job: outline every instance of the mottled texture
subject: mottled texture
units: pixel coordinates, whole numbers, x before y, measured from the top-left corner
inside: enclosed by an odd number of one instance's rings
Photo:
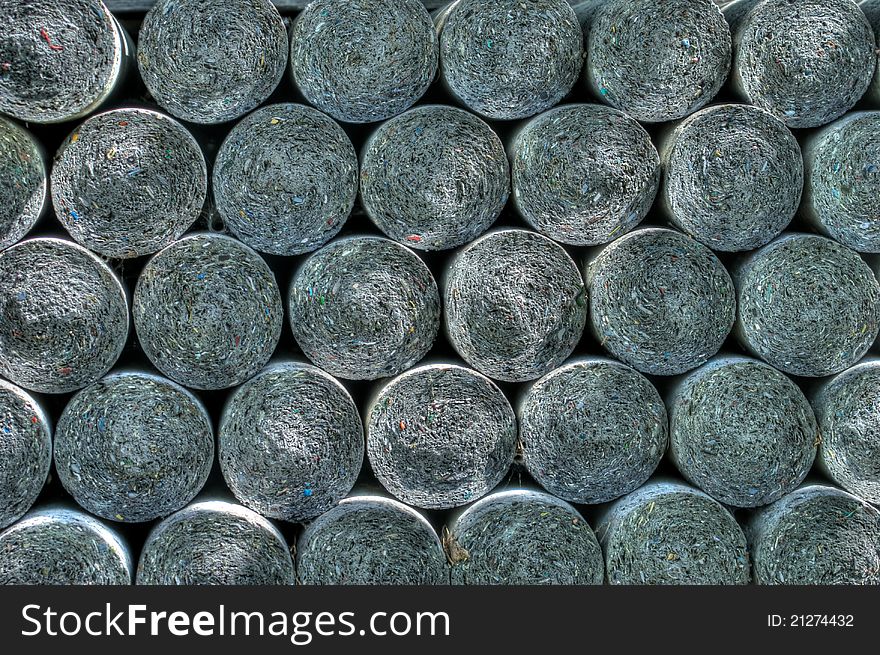
[[[216,234],[194,234],[181,239],[159,252],[148,262],[140,276],[134,293],[133,310],[135,328],[143,351],[163,374],[184,385],[198,389],[220,389],[237,385],[252,377],[267,363],[279,340],[283,321],[281,297],[273,272],[256,252],[232,238]]]
[[[732,271],[737,290],[738,314],[735,332],[743,346],[778,369],[793,375],[819,377],[839,372],[857,362],[876,339],[880,325],[880,286],[871,270],[855,252],[821,236],[793,233],[784,235],[759,250],[742,257]]]
[[[271,365],[234,392],[226,401],[219,427],[219,460],[226,483],[241,503],[268,517],[294,522],[311,519],[328,510],[350,491],[361,469],[364,457],[364,436],[360,416],[352,398],[343,386],[328,374],[312,366],[296,362],[284,362]]]
[[[518,407],[523,462],[534,479],[549,492],[571,502],[590,504],[607,502],[632,491],[645,483],[659,463],[667,448],[667,411],[658,392],[646,378],[632,368],[610,359],[591,357],[571,361],[549,373],[525,390]]]
[[[159,104],[177,118],[201,124],[221,123],[239,118],[265,101],[280,82],[286,68],[288,55],[288,36],[281,16],[269,0],[158,0],[143,20],[139,34],[137,59],[141,75],[149,91]]]
[[[191,504],[163,521],[153,528],[142,549],[135,580],[138,585],[291,585],[295,582],[294,565],[287,545],[278,529],[269,521],[253,511],[232,503],[216,500],[207,500]]]
[[[429,105],[415,108],[382,124],[370,137],[364,146],[360,177],[361,198],[365,210],[373,222],[390,238],[420,250],[440,250],[461,246],[482,234],[495,222],[505,205],[510,191],[510,171],[503,145],[493,130],[479,118],[461,109],[439,105]]]
[[[426,9],[418,0],[314,0],[296,19],[291,29],[290,63],[293,82],[308,102],[339,120],[354,123],[366,123],[387,119],[408,109],[426,92],[436,73],[438,64],[437,37]]]
[[[514,203],[520,215],[536,230],[560,242],[580,246],[605,243],[631,230],[646,216],[656,196],[660,180],[660,160],[649,135],[636,121],[622,112],[601,105],[577,104],[555,108],[532,119],[518,131],[510,146],[510,153]]]
[[[83,387],[102,377],[116,362],[127,340],[129,325],[128,302],[121,282],[106,264],[80,246],[60,239],[36,238],[23,241],[0,253],[0,374],[22,387],[44,393],[66,393]]]
[[[277,255],[292,256],[315,250],[339,233],[349,216],[358,192],[358,159],[350,140],[339,124],[320,112],[302,105],[287,103],[267,106],[252,113],[233,128],[224,141],[215,160],[213,175],[213,191],[217,209],[227,228],[237,237],[256,250]]]
[[[61,483],[79,505],[102,518],[123,522],[142,522],[169,515],[191,501],[202,488],[211,470],[214,453],[214,441],[210,418],[202,403],[192,394],[175,383],[148,372],[126,371],[111,374],[75,395],[65,408],[57,424],[55,435],[55,465]]]
[[[0,534],[0,585],[130,585],[132,580],[132,564],[130,551],[120,536],[102,522],[83,512],[61,506],[50,506],[34,510]]]
[[[609,584],[638,585],[742,585],[751,581],[746,539],[741,528],[733,517],[721,504],[702,492],[682,483],[655,480],[611,505],[595,529],[605,556],[607,580]]]
[[[824,381],[814,390],[811,399],[822,437],[818,452],[817,463],[821,470],[834,482],[850,492],[876,505],[880,505],[880,360],[867,358],[834,377]]]
[[[538,378],[557,366],[572,353],[583,332],[587,311],[586,291],[578,268],[563,248],[547,238],[526,230],[506,229],[492,232],[476,240],[456,253],[447,265],[443,288],[446,332],[453,347],[470,365],[493,379],[507,381],[524,381]]]
[[[802,487],[756,513],[746,526],[754,565],[755,582],[761,584],[816,585],[880,585],[880,511],[858,498],[834,487],[823,485],[812,485]]]
[[[520,119],[535,115],[557,104],[571,91],[581,70],[583,51],[583,36],[576,15],[566,0],[457,0],[437,17],[440,40],[440,77],[451,94],[459,101],[477,114],[496,120]]]
[[[667,397],[670,425],[670,457],[686,479],[721,502],[735,507],[753,507],[773,502],[796,488],[804,479],[812,466],[819,438],[816,421],[811,406],[799,388],[783,374],[763,362],[740,356],[720,356],[711,360],[675,383]]]
[[[154,253],[179,238],[199,217],[207,192],[207,171],[205,159],[196,140],[179,122],[158,112],[142,109],[127,108],[113,110],[91,117],[75,129],[63,143],[56,155],[51,177],[52,199],[56,216],[76,242],[105,257],[130,258]]]
[[[811,226],[846,246],[860,252],[880,254],[880,111],[851,112],[804,139],[805,189],[802,213]]]
[[[47,204],[47,173],[41,147],[35,138],[27,131],[12,121],[0,116],[0,196],[3,200],[3,204],[0,208],[0,250],[12,245],[25,236],[33,227],[42,214]]]
[[[55,123],[82,118],[102,104],[118,85],[132,53],[127,36],[103,3],[97,0],[41,0],[37,2],[23,2],[19,0],[0,0],[0,23],[3,27],[3,37],[0,41],[0,112],[28,122],[41,123]]]
[[[604,567],[602,553],[594,533],[584,518],[569,504],[546,493],[528,490],[511,490],[492,494],[470,506],[452,522],[445,545],[451,563],[453,584],[480,585],[598,585],[603,583]]]
[[[368,236],[355,236],[336,240],[309,257],[294,275],[288,295],[291,328],[295,339],[306,356],[316,365],[339,377],[360,380],[393,376],[411,367],[426,354],[433,344],[439,329],[441,306],[437,285],[427,266],[408,248],[387,239]]]
[[[472,370],[452,364],[429,364],[408,371],[381,388],[366,410],[367,450],[372,470],[385,488],[401,501],[421,508],[442,509],[463,505],[483,496],[500,482],[514,460],[517,436],[514,412],[501,390],[487,378]]]
[[[695,368],[717,353],[733,326],[736,304],[733,284],[723,265],[707,247],[677,231],[655,228],[647,228],[634,231],[609,244],[587,262],[585,277],[590,296],[590,328],[597,341],[612,355],[643,373],[658,375],[676,375]]]
[[[660,206],[671,223],[701,242],[718,251],[743,251],[763,246],[778,235],[790,223],[798,208],[804,181],[803,161],[799,144],[784,123],[765,110],[745,105],[726,104],[707,107],[683,120],[667,131],[659,146],[664,173],[660,196]]]
[[[23,390],[0,378],[0,529],[7,527],[16,521],[29,510],[43,489],[52,462],[52,432],[48,417],[38,401]]]
[[[865,15],[872,29],[875,36],[875,40],[880,44],[880,0],[859,0],[858,5]],[[875,54],[878,58],[871,83],[866,92],[864,98],[875,105],[880,103],[880,49],[876,49]]]
[[[875,40],[870,24],[853,0],[765,0],[756,4],[739,19],[733,35],[734,55],[730,85],[745,101],[770,111],[791,127],[800,128],[816,127],[828,123],[848,111],[862,96],[871,82],[876,65]]]
[[[382,497],[365,495],[349,497],[307,526],[298,539],[296,549],[298,581],[306,585],[439,585],[448,583],[449,573],[445,555],[439,538],[430,523],[418,512],[397,501]]]
[[[586,86],[597,98],[642,122],[661,122],[683,118],[708,103],[719,92],[727,77],[731,63],[731,38],[728,26],[717,6],[709,0],[609,0],[597,8],[591,19],[587,37],[585,74]]]

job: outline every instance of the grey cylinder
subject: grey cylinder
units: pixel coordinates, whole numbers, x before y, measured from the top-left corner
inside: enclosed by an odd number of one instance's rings
[[[809,485],[801,488],[754,514],[747,526],[756,584],[817,585],[880,585],[880,512],[864,501],[848,493],[827,485]]]
[[[154,253],[179,238],[200,216],[207,192],[207,171],[205,159],[196,140],[180,123],[161,113],[144,109],[128,108],[108,111],[90,118],[76,128],[63,143],[56,155],[51,177],[53,203],[58,220],[78,243],[103,256],[119,258],[130,258]]]
[[[661,460],[667,448],[667,413],[659,393],[645,377],[630,367],[610,359],[591,357],[571,360],[543,377],[525,390],[518,406],[521,445],[524,464],[534,479],[547,491],[570,502],[590,504],[607,502],[632,491],[646,482]]]
[[[535,115],[557,104],[571,91],[581,71],[583,50],[583,35],[576,15],[566,0],[497,0],[491,3],[480,0],[455,0],[436,17],[440,38],[440,77],[448,91],[462,104],[483,117],[498,120],[522,119]]]
[[[120,85],[134,53],[129,37],[103,3],[98,0],[42,0],[38,2],[22,2],[18,0],[1,0],[0,5],[0,22],[4,27],[4,36],[0,48],[0,112],[28,122],[41,123],[55,123],[83,118],[103,104]]]
[[[269,0],[158,0],[144,18],[139,34],[138,66],[145,85],[157,102],[175,117],[194,123],[209,124],[221,123],[239,118],[265,101],[278,85],[286,69],[288,53],[287,31],[280,15]]]
[[[280,338],[283,317],[281,297],[273,272],[256,252],[232,238],[217,234],[194,234],[181,239],[159,252],[147,263],[138,280],[133,299],[134,323],[142,349],[159,371],[181,384],[196,389],[219,389],[237,385],[252,377],[268,362]]]
[[[514,201],[519,214],[536,230],[562,243],[583,246],[605,243],[631,230],[646,216],[655,198],[660,181],[660,160],[649,135],[636,121],[622,112],[601,105],[578,104],[559,107],[543,113],[527,122],[517,133],[510,146]]]
[[[808,128],[823,125],[839,117],[854,106],[871,83],[877,61],[874,34],[864,14],[853,0],[764,0],[750,8],[739,20],[733,35],[734,55],[731,77],[731,87],[744,101],[770,111],[792,128]]]
[[[48,476],[52,459],[52,432],[49,419],[39,402],[23,390],[0,378],[0,443],[3,449],[3,457],[0,461],[0,529],[7,527],[16,521],[30,509],[42,490]]]
[[[683,118],[708,103],[719,92],[727,77],[731,62],[731,38],[728,26],[717,6],[710,0],[671,0],[661,3],[650,0],[609,0],[597,8],[590,21],[586,44],[585,78],[587,87],[595,97],[643,122],[661,122]]]
[[[0,534],[0,585],[130,585],[132,581],[132,562],[130,550],[119,534],[100,521],[83,512],[62,506],[47,506],[32,511]]]
[[[350,491],[361,469],[364,456],[364,437],[360,416],[352,398],[343,386],[328,374],[312,366],[296,362],[280,362],[271,365],[235,391],[226,401],[218,430],[220,466],[227,484],[241,503],[268,517],[294,522],[311,519],[328,510]]]
[[[290,61],[293,82],[308,102],[338,120],[353,123],[368,123],[387,119],[408,109],[425,93],[435,76],[438,64],[437,37],[426,9],[419,0],[314,0],[297,17],[291,28]]]
[[[750,580],[749,558],[746,539],[741,528],[733,517],[721,504],[702,492],[685,484],[663,480],[655,480],[612,504],[595,529],[605,557],[608,584],[639,585],[746,585]]]
[[[480,372],[496,380],[523,381],[535,379],[555,368],[572,353],[583,332],[587,311],[586,293],[580,271],[563,248],[546,237],[525,230],[506,229],[490,232],[457,252],[446,268],[443,285],[446,333],[451,343],[461,357]]]
[[[732,328],[736,311],[734,286],[722,263],[706,246],[676,231],[657,228],[644,228],[632,232],[607,245],[588,259],[584,277],[590,294],[590,329],[597,340],[610,354],[641,372],[656,375],[677,375],[697,367],[718,352]]]
[[[361,198],[365,210],[373,222],[389,237],[416,249],[441,250],[461,246],[485,232],[498,218],[508,198],[510,187],[510,172],[504,148],[496,133],[479,118],[461,109],[439,105],[429,105],[415,108],[382,124],[371,136],[364,147],[360,177]]]
[[[734,331],[744,348],[787,374],[818,378],[839,372],[858,361],[876,339],[880,325],[880,286],[867,264],[853,251],[821,236],[793,233],[784,235],[760,249],[743,257],[732,270],[737,292],[739,311]]]
[[[204,406],[193,394],[169,380],[145,371],[123,371],[111,374],[75,395],[61,414],[55,432],[55,465],[61,483],[81,507],[102,518],[122,522],[142,522],[169,515],[190,502],[203,487],[211,470],[214,453],[214,441],[210,418]]]
[[[154,527],[143,546],[136,574],[136,585],[292,585],[295,581],[294,565],[287,545],[278,529],[269,521],[253,511],[236,504],[218,500],[204,500],[192,504],[172,515]]]
[[[349,217],[358,191],[358,160],[350,139],[336,122],[314,109],[301,105],[286,103],[266,106],[252,113],[234,127],[223,142],[214,164],[213,191],[217,209],[227,228],[242,241],[259,251],[277,255],[292,256],[315,250],[336,235]]]
[[[717,251],[740,251],[758,248],[778,236],[794,217],[800,202],[804,179],[803,161],[798,142],[782,121],[760,108],[743,105],[726,104],[707,107],[680,122],[667,131],[659,146],[664,173],[660,196],[660,207],[673,225]]]
[[[436,283],[430,271],[418,256],[406,247],[386,239],[367,236],[353,236],[334,241],[309,257],[297,271],[290,286],[288,298],[291,326],[295,340],[311,362],[338,377],[357,380],[369,380],[396,375],[412,366],[426,354],[433,344],[439,329],[441,305]]]
[[[66,393],[83,387],[102,377],[116,362],[127,340],[129,325],[128,301],[121,282],[108,266],[84,248],[65,240],[48,238],[32,238],[19,243],[0,253],[0,374],[22,387],[44,393]]]
[[[818,452],[817,465],[832,481],[852,493],[875,505],[880,505],[880,361],[875,358],[867,358],[834,377],[824,381],[814,390],[811,399],[822,437]]]
[[[397,501],[379,496],[350,496],[308,525],[297,541],[296,553],[298,577],[301,584],[310,585],[439,585],[448,584],[449,574],[447,562],[439,537],[427,519],[418,512]]]
[[[880,111],[851,112],[804,139],[804,154],[806,182],[802,213],[810,225],[825,235],[859,252],[880,253],[880,136]]]
[[[601,549],[590,526],[577,510],[567,503],[543,492],[521,489],[516,489],[491,494],[468,507],[451,523],[445,546],[452,565],[452,584],[472,585],[600,585],[604,578],[604,565]]]
[[[685,478],[724,504],[737,507],[753,507],[768,504],[791,492],[803,481],[813,464],[819,433],[811,406],[799,388],[783,374],[765,363],[746,357],[726,355],[714,358],[676,382],[667,398],[670,422],[670,457]]]
[[[464,505],[488,493],[501,481],[514,460],[517,436],[515,414],[501,390],[487,378],[475,371],[452,364],[439,363],[419,366],[393,379],[378,391],[366,409],[367,451],[372,469],[383,486],[402,502],[422,508],[443,509]]]
[[[12,245],[24,237],[34,226],[43,213],[47,203],[47,174],[42,148],[36,140],[29,132],[10,120],[0,117],[0,195],[4,200],[4,205],[0,212],[0,250]]]

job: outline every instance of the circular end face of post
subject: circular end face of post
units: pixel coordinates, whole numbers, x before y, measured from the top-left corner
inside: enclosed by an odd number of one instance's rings
[[[12,245],[24,237],[33,227],[42,214],[47,202],[47,174],[41,147],[34,137],[27,131],[8,119],[0,117],[0,196],[4,199],[3,206],[0,210],[0,250]]]
[[[587,314],[586,290],[579,270],[565,250],[546,237],[526,230],[506,229],[492,232],[476,240],[454,255],[447,268],[444,289],[446,331],[454,348],[470,365],[493,379],[507,381],[523,381],[535,379],[555,368],[571,354],[582,336]]]
[[[211,470],[214,452],[213,432],[207,411],[198,399],[180,386],[159,376],[144,372],[118,372],[108,376],[78,393],[68,404],[60,418],[55,433],[55,465],[62,485],[84,509],[105,519],[122,522],[142,522],[169,515],[191,501],[202,488]]]
[[[547,491],[570,502],[590,504],[607,502],[632,491],[646,482],[661,460],[667,448],[667,413],[660,395],[647,378],[624,364],[604,358],[576,359],[554,370],[539,380],[526,391],[519,405],[520,433],[524,464],[534,479]]]
[[[643,373],[658,375],[677,375],[697,367],[718,352],[733,326],[736,310],[734,286],[723,264],[706,246],[676,231],[658,228],[646,228],[633,231],[608,245],[588,263],[585,276],[590,293],[590,326],[597,340],[612,355]]]
[[[142,549],[136,575],[136,585],[293,585],[296,577],[289,549],[281,534],[273,524],[255,512],[235,504],[222,501],[210,500],[193,503],[172,515],[153,528]]]
[[[480,0],[458,0],[443,18],[440,33],[441,76],[448,89],[460,102],[479,115],[496,120],[522,119],[539,113],[557,104],[571,91],[581,71],[583,52],[583,34],[575,13],[566,0],[497,0],[491,3]]]
[[[748,102],[769,111],[793,128],[809,128],[823,125],[839,117],[852,108],[865,92],[872,80],[877,61],[874,33],[863,12],[853,0],[768,0],[758,4],[741,19],[734,37],[733,85]]]
[[[4,453],[0,463],[0,529],[10,526],[29,510],[43,489],[52,462],[52,436],[48,418],[38,401],[17,386],[0,379],[0,449]]]
[[[355,380],[369,380],[396,375],[412,366],[424,357],[433,344],[439,329],[441,306],[437,285],[429,269],[416,254],[404,246],[380,237],[356,236],[336,240],[309,257],[295,274],[289,292],[290,323],[295,340],[311,362],[338,377]]]
[[[802,487],[756,513],[747,525],[756,584],[817,585],[880,585],[880,511],[856,496],[827,485],[812,485]]]
[[[28,122],[41,123],[55,123],[82,118],[99,106],[112,92],[119,81],[124,59],[129,57],[128,45],[122,29],[104,4],[98,0],[42,0],[38,2],[22,2],[18,0],[0,0],[0,22],[4,27],[3,39],[0,43],[0,112]]]
[[[763,362],[740,356],[726,356],[713,359],[678,381],[668,400],[670,419],[670,456],[685,478],[724,504],[736,507],[753,507],[770,503],[792,491],[803,481],[813,464],[819,435],[812,408],[800,389],[783,374]]]
[[[401,501],[421,508],[444,509],[463,505],[485,495],[500,482],[513,463],[516,447],[516,417],[505,396],[495,384],[481,374],[461,366],[442,364],[430,364],[415,368],[394,379],[381,389],[367,409],[367,450],[373,471],[385,488]]]
[[[543,492],[524,490],[511,490],[492,494],[471,505],[452,523],[445,545],[452,564],[452,584],[483,585],[600,585],[604,578],[603,556],[595,535],[586,520],[569,504]]]
[[[804,152],[806,172],[805,214],[812,224],[826,235],[854,250],[866,253],[880,253],[880,135],[880,111],[854,112],[839,119],[807,138]]]
[[[633,119],[621,112],[601,105],[580,104],[558,107],[533,118],[516,134],[510,150],[514,202],[520,215],[536,230],[562,243],[583,246],[605,243],[635,227],[647,214],[655,198],[660,180],[660,163],[658,154],[647,132]]]
[[[719,92],[727,77],[731,63],[731,32],[717,5],[711,0],[671,0],[661,3],[650,0],[609,0],[595,11],[587,34],[585,79],[588,88],[597,98],[643,122],[661,122],[683,118],[704,106]]]
[[[22,387],[42,393],[66,393],[86,386],[106,374],[119,357],[126,342],[129,328],[129,314],[126,294],[120,281],[110,268],[86,249],[65,240],[34,237],[21,242],[0,253],[0,374]]]
[[[360,172],[361,196],[365,210],[373,222],[390,238],[419,250],[442,250],[464,245],[485,232],[497,219],[506,203],[510,187],[509,166],[503,145],[493,130],[479,118],[461,109],[438,105],[429,105],[415,108],[382,124],[367,141]]]
[[[675,127],[661,149],[664,173],[660,198],[670,222],[716,251],[743,251],[761,247],[777,236],[792,220],[800,203],[804,177],[802,154],[797,141],[783,122],[764,110],[752,106],[728,104],[705,108],[685,119]]]
[[[819,377],[837,373],[854,364],[865,354],[877,336],[880,323],[880,286],[867,264],[853,251],[827,238],[809,234],[786,234],[741,260],[734,271],[739,307],[736,333],[742,344],[754,354],[786,373],[800,376]]]
[[[278,363],[270,366],[233,393],[226,403],[219,426],[219,459],[224,478],[239,502],[268,517],[294,522],[311,519],[328,510],[350,491],[360,471],[364,456],[364,438],[360,415],[350,395],[340,383],[319,369],[301,363]]]
[[[822,437],[819,447],[817,463],[831,480],[851,493],[876,505],[880,505],[880,362],[872,359],[863,361],[833,378],[822,383],[813,397],[813,404]]]
[[[213,191],[218,211],[228,229],[241,240],[259,251],[277,255],[292,256],[315,250],[337,234],[348,219],[358,193],[358,159],[350,139],[337,123],[317,110],[298,104],[277,104],[258,109],[235,126],[223,142],[214,164]]]
[[[653,481],[615,502],[596,529],[605,557],[607,581],[611,584],[636,585],[742,585],[750,582],[749,556],[745,535],[735,519],[721,504],[702,492],[687,485],[675,482]]]
[[[354,496],[346,499],[308,525],[297,541],[296,555],[299,580],[306,585],[448,585],[449,572],[445,554],[439,538],[430,523],[417,511],[395,500],[374,496]]]
[[[59,507],[48,507],[30,512],[0,534],[0,585],[130,585],[132,581],[131,553],[119,535],[100,521],[83,512]]]
[[[280,338],[283,316],[281,296],[273,273],[263,259],[253,250],[230,237],[214,234],[194,234],[177,241],[156,254],[145,266],[136,286],[133,303],[134,323],[141,346],[153,364],[165,375],[186,386],[197,389],[222,389],[240,384],[254,375],[268,362]]]
[[[118,258],[130,258],[154,253],[179,238],[199,217],[207,192],[207,168],[201,149],[190,133],[177,121],[158,112],[135,108],[112,110],[89,118],[71,133],[57,153],[51,175],[53,204],[57,218],[78,243],[103,256]]]
[[[144,18],[139,34],[137,59],[141,75],[148,90],[159,104],[177,118],[195,123],[208,124],[221,123],[239,118],[265,101],[278,85],[286,69],[288,54],[288,36],[281,16],[269,0],[158,0]]]
[[[351,123],[368,123],[387,119],[409,109],[427,90],[436,75],[438,60],[437,36],[429,15],[423,4],[417,0],[315,0],[306,7],[294,22],[291,31],[290,59],[293,82],[308,102],[338,120]]]

